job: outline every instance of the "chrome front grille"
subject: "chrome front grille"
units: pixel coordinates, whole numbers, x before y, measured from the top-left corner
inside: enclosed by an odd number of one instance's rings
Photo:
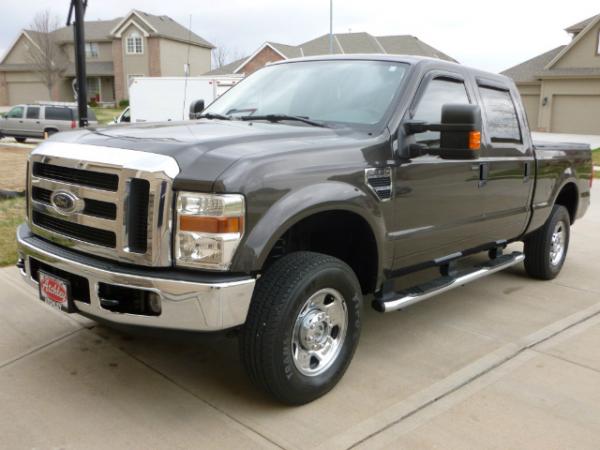
[[[144,152],[116,148],[57,142],[46,142],[39,146],[30,157],[28,220],[30,227],[35,234],[59,244],[79,251],[129,263],[151,266],[167,266],[171,264],[171,254],[172,180],[180,170],[172,157]]]

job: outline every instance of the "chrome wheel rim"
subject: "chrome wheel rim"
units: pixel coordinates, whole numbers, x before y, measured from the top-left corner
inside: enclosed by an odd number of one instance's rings
[[[566,225],[562,222],[556,224],[551,238],[550,255],[550,261],[553,266],[556,266],[560,264],[563,258],[565,252],[566,236]]]
[[[296,319],[292,337],[291,348],[294,365],[298,371],[307,376],[316,376],[324,372],[335,362],[342,348],[348,327],[348,315],[346,303],[341,293],[334,289],[327,288],[318,291],[311,296],[302,307]]]

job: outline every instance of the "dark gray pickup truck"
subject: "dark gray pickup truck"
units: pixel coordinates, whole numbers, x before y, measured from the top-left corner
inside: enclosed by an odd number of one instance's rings
[[[517,90],[508,78],[437,60],[402,56],[341,56],[292,60],[264,67],[222,96],[191,121],[124,126],[59,133],[33,151],[29,161],[27,222],[17,230],[21,273],[48,305],[110,323],[203,332],[234,330],[238,333],[241,359],[254,383],[287,404],[304,404],[324,394],[338,382],[349,365],[359,340],[363,303],[370,302],[376,310],[389,313],[524,261],[525,271],[532,277],[548,280],[558,275],[567,255],[570,226],[589,208],[592,171],[590,147],[574,144],[533,144]],[[524,242],[523,252],[505,250],[512,242]]]

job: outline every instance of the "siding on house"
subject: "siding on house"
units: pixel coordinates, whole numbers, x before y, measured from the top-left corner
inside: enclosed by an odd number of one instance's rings
[[[212,44],[197,35],[167,16],[156,16],[138,10],[134,10],[123,17],[110,20],[86,22],[86,41],[95,44],[98,50],[97,57],[87,57],[87,76],[100,85],[100,100],[106,102],[118,101],[128,97],[128,83],[131,76],[151,76],[184,75],[184,67],[189,55],[191,75],[199,75],[210,69]],[[29,48],[34,45],[28,36],[35,41],[40,39],[40,34],[30,30],[23,32],[0,62],[0,105],[6,105],[41,100],[51,100],[73,101],[74,97],[71,85],[75,75],[75,53],[72,27],[63,27],[53,32],[53,37],[58,47],[59,63],[65,67],[61,80],[55,85],[50,94],[28,58]],[[133,30],[138,31],[142,37],[144,49],[142,54],[128,54],[126,47],[127,38]]]
[[[558,47],[504,71],[503,74],[513,78],[521,94],[532,130],[563,133],[600,134],[600,56],[598,52],[598,42],[600,31],[600,16],[595,16],[565,29],[572,34],[572,41],[567,45]]]

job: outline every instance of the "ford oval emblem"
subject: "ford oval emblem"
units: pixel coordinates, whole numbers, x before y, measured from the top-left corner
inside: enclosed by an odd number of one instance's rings
[[[61,190],[53,192],[50,198],[50,202],[53,207],[55,211],[63,215],[69,215],[81,211],[81,206],[83,201],[74,194],[70,192]]]

